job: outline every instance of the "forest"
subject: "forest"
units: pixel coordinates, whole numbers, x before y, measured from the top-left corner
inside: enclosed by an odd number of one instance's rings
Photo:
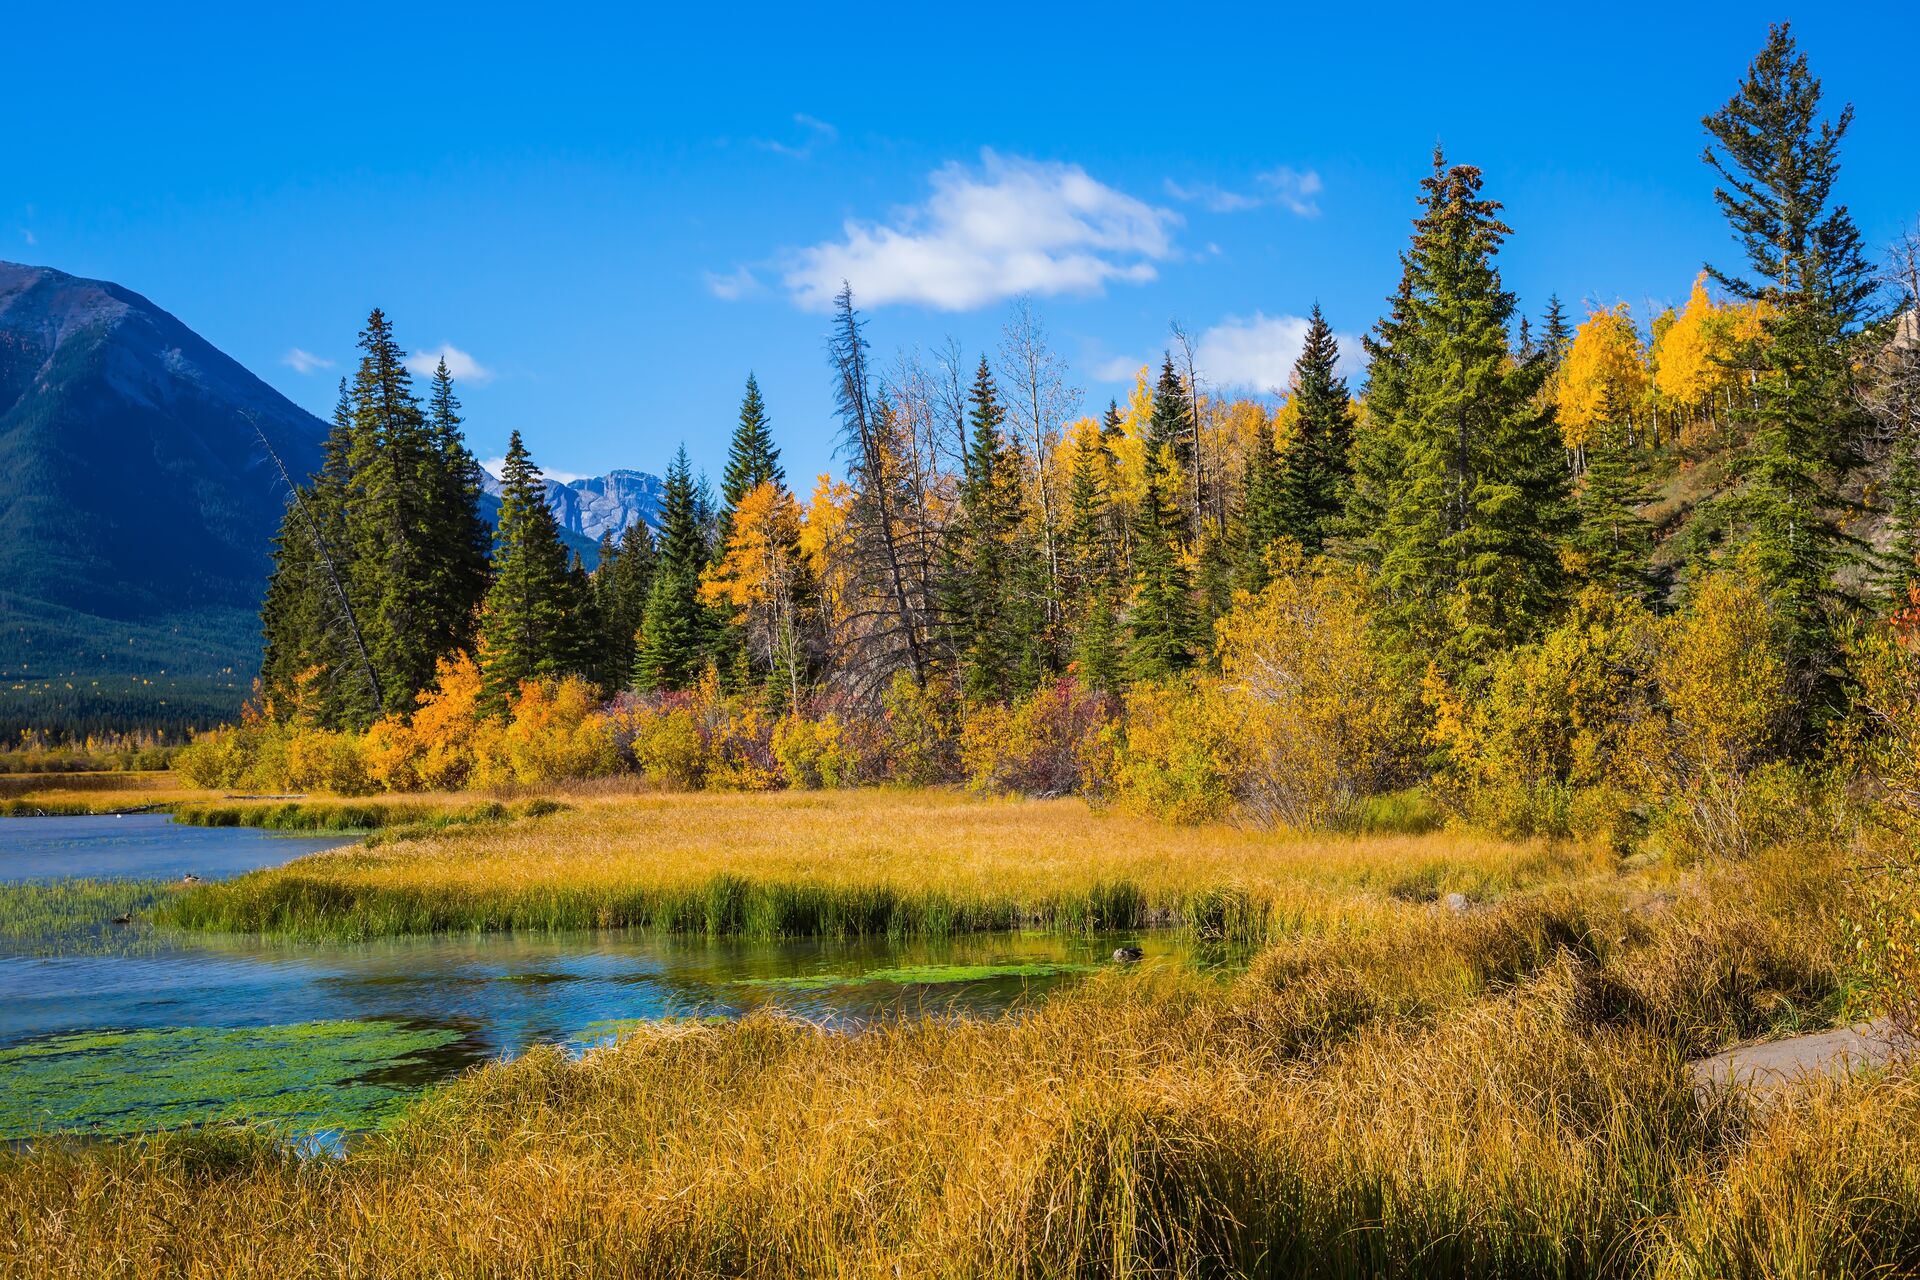
[[[995,352],[875,355],[870,323],[843,288],[827,346],[845,474],[796,487],[783,470],[770,409],[750,375],[718,491],[679,454],[669,468],[657,531],[639,523],[603,543],[593,572],[565,551],[518,432],[507,454],[499,527],[489,540],[454,384],[443,363],[422,399],[386,315],[369,316],[319,472],[289,503],[263,616],[267,656],[244,722],[196,738],[174,766],[199,785],[362,793],[511,787],[624,774],[714,791],[955,782],[988,794],[1078,795],[1158,818],[1354,831],[1392,812],[1517,836],[1585,837],[1677,855],[1742,853],[1868,784],[1904,813],[1920,774],[1920,232],[1872,253],[1841,199],[1841,150],[1852,112],[1823,106],[1821,85],[1781,25],[1707,129],[1706,172],[1742,255],[1705,266],[1683,305],[1640,323],[1624,303],[1571,314],[1556,296],[1533,318],[1503,286],[1498,257],[1513,231],[1480,170],[1435,152],[1386,312],[1364,338],[1358,387],[1318,307],[1283,396],[1270,401],[1211,393],[1181,332],[1123,403],[1088,417],[1036,309],[1017,302]]]

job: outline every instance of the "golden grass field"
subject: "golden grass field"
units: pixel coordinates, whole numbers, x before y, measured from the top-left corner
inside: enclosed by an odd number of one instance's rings
[[[1266,938],[1245,973],[1228,979],[1147,963],[991,1019],[904,1018],[848,1034],[761,1014],[731,1025],[662,1024],[578,1059],[547,1049],[469,1074],[337,1158],[302,1159],[262,1132],[212,1130],[111,1145],[48,1144],[0,1157],[0,1275],[973,1276],[1820,1276],[1911,1273],[1920,1266],[1920,1087],[1899,1067],[1764,1098],[1696,1083],[1687,1061],[1741,1040],[1827,1025],[1847,1015],[1851,873],[1844,853],[1805,847],[1697,867],[1628,866],[1598,847],[1511,844],[1468,834],[1326,837],[1155,825],[1069,801],[993,802],[920,792],[672,796],[579,791],[560,813],[463,827],[325,854],[186,896],[188,922],[327,932],[533,924],[583,911],[687,910],[668,924],[741,929],[784,922],[976,927],[1008,913],[1053,929],[1104,923],[1072,912],[1132,908],[1167,922]],[[1434,899],[1456,891],[1472,901],[1463,912]]]
[[[640,926],[719,934],[944,933],[996,928],[1129,928],[1170,924],[1243,940],[1337,926],[1358,914],[1406,912],[1451,892],[1482,901],[1512,890],[1601,874],[1612,859],[1580,846],[1520,845],[1448,832],[1405,836],[1297,836],[1219,826],[1179,827],[1091,809],[1080,800],[988,801],[936,790],[735,794],[582,793],[568,798],[566,810],[522,822],[481,824],[322,855],[197,891],[176,905],[178,923],[237,931],[359,935],[475,928]]]

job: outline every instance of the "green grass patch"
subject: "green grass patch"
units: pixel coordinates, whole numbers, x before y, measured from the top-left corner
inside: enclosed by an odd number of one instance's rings
[[[97,938],[116,930],[146,930],[157,907],[186,891],[178,882],[149,880],[66,878],[54,880],[0,884],[0,938],[54,944]],[[116,919],[128,920],[126,925],[114,925]]]
[[[333,1021],[231,1029],[191,1027],[67,1034],[0,1050],[0,1140],[20,1140],[56,1130],[115,1136],[220,1121],[265,1121],[296,1132],[370,1129],[394,1115],[415,1090],[392,1081],[395,1073],[425,1065],[421,1055],[459,1040],[455,1031],[414,1029],[394,1022]]]
[[[1091,964],[1052,962],[1015,962],[1000,964],[946,965],[929,964],[874,970],[854,975],[816,974],[740,979],[736,985],[778,990],[809,991],[875,983],[902,985],[943,985],[1012,978],[1040,978],[1092,971],[1100,966]]]
[[[564,810],[566,806],[550,799],[538,798],[514,806],[491,800],[443,807],[403,801],[325,799],[275,802],[187,803],[173,806],[174,820],[185,824],[208,827],[248,827],[287,832],[372,832],[384,839],[407,838],[476,825],[539,817]]]

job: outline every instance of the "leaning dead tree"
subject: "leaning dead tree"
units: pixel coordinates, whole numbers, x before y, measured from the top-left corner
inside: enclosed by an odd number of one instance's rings
[[[278,453],[269,442],[253,413],[244,411],[243,416],[253,429],[257,439],[280,475],[301,518],[300,524],[307,532],[312,553],[323,572],[329,588],[328,596],[337,606],[336,622],[347,633],[360,672],[367,683],[375,707],[384,706],[379,680],[335,556],[321,530],[301,487],[295,483]]]

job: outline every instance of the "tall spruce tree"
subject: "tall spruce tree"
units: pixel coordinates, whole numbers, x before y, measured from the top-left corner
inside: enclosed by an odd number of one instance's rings
[[[947,603],[959,650],[963,691],[974,700],[999,701],[1029,690],[1042,674],[1043,596],[1032,595],[1036,587],[1044,590],[1044,564],[1035,564],[1023,529],[1025,502],[1021,486],[1022,460],[1004,429],[1006,417],[988,362],[982,357],[969,396],[969,436],[959,493],[960,513],[950,539]]]
[[[1537,352],[1522,352],[1523,359],[1536,354],[1544,361],[1550,373],[1558,370],[1573,339],[1573,330],[1567,319],[1564,306],[1557,293],[1550,294],[1543,320],[1540,340]]]
[[[499,714],[526,679],[590,672],[595,662],[595,631],[583,569],[570,557],[548,503],[544,480],[516,431],[511,434],[501,479],[502,497],[492,555],[492,581],[485,598],[480,623],[480,657],[483,708]]]
[[[749,373],[722,480],[723,511],[720,520],[719,548],[723,549],[734,509],[747,493],[762,483],[771,483],[785,489],[785,477],[778,448],[774,442],[757,379]]]
[[[430,454],[422,481],[427,504],[428,540],[432,550],[424,626],[446,652],[470,647],[479,606],[489,586],[492,533],[479,509],[483,472],[465,443],[460,427],[463,421],[451,374],[443,357],[437,362],[427,406]]]
[[[1862,251],[1859,233],[1846,207],[1835,200],[1841,145],[1853,117],[1848,105],[1832,120],[1821,119],[1821,88],[1785,24],[1775,24],[1733,99],[1703,122],[1711,140],[1704,157],[1721,181],[1714,194],[1747,258],[1750,276],[1708,267],[1717,282],[1735,296],[1764,304],[1766,339],[1747,354],[1761,370],[1750,410],[1751,444],[1737,461],[1738,486],[1720,505],[1736,537],[1746,542],[1786,621],[1797,657],[1808,670],[1824,669],[1836,643],[1836,623],[1850,605],[1836,587],[1836,573],[1856,556],[1838,518],[1837,472],[1852,458],[1864,420],[1854,389],[1852,344],[1863,322],[1870,319],[1876,283]]]
[[[1121,650],[1117,627],[1121,548],[1113,534],[1112,463],[1104,424],[1098,434],[1085,433],[1074,436],[1070,465],[1066,527],[1063,534],[1066,571],[1064,581],[1072,630],[1072,656],[1081,682],[1094,689],[1117,690],[1122,678]]]
[[[1148,449],[1153,455],[1170,457],[1173,461],[1167,478],[1171,483],[1168,496],[1175,499],[1186,492],[1196,460],[1194,454],[1194,422],[1195,408],[1189,390],[1176,369],[1169,352],[1163,357],[1163,366],[1154,390],[1147,439]]]
[[[1388,314],[1369,337],[1371,429],[1356,451],[1356,500],[1351,508],[1365,557],[1376,566],[1383,598],[1382,621],[1401,639],[1401,652],[1410,663],[1436,656],[1455,668],[1470,668],[1497,650],[1526,640],[1542,627],[1561,601],[1565,586],[1559,547],[1571,523],[1562,451],[1554,419],[1537,402],[1543,367],[1513,361],[1507,342],[1514,300],[1503,288],[1493,259],[1509,230],[1498,218],[1499,203],[1481,197],[1481,174],[1473,166],[1448,166],[1436,150],[1433,174],[1422,183],[1422,209],[1411,245],[1402,255],[1403,277]]]
[[[622,531],[617,540],[607,534],[593,580],[594,593],[602,626],[602,683],[611,688],[625,687],[632,679],[637,646],[654,573],[656,554],[650,530],[644,520],[636,520]]]
[[[1169,467],[1149,465],[1144,492],[1135,518],[1133,595],[1127,621],[1130,637],[1129,664],[1135,679],[1159,679],[1192,666],[1197,635],[1191,580],[1180,545],[1182,517],[1168,487],[1172,474]]]
[[[1240,516],[1238,528],[1242,544],[1241,578],[1246,588],[1252,591],[1262,590],[1269,580],[1268,553],[1279,540],[1291,534],[1283,499],[1281,455],[1276,448],[1273,423],[1262,421],[1247,449],[1244,465]]]
[[[1637,480],[1626,425],[1627,409],[1608,403],[1607,422],[1592,443],[1576,500],[1578,524],[1569,541],[1582,580],[1627,598],[1649,600],[1654,586],[1649,562],[1653,546],[1653,526],[1638,510],[1653,498]]]
[[[1339,352],[1336,338],[1316,302],[1302,349],[1294,367],[1292,396],[1297,410],[1295,429],[1278,467],[1273,498],[1280,534],[1299,543],[1308,554],[1321,552],[1345,505],[1345,494],[1351,473],[1352,403],[1345,381],[1336,375]]]
[[[711,614],[698,595],[702,571],[709,561],[709,548],[698,495],[686,451],[682,445],[667,472],[660,508],[660,536],[635,659],[634,684],[643,691],[684,689],[691,686],[703,672],[709,659]]]

